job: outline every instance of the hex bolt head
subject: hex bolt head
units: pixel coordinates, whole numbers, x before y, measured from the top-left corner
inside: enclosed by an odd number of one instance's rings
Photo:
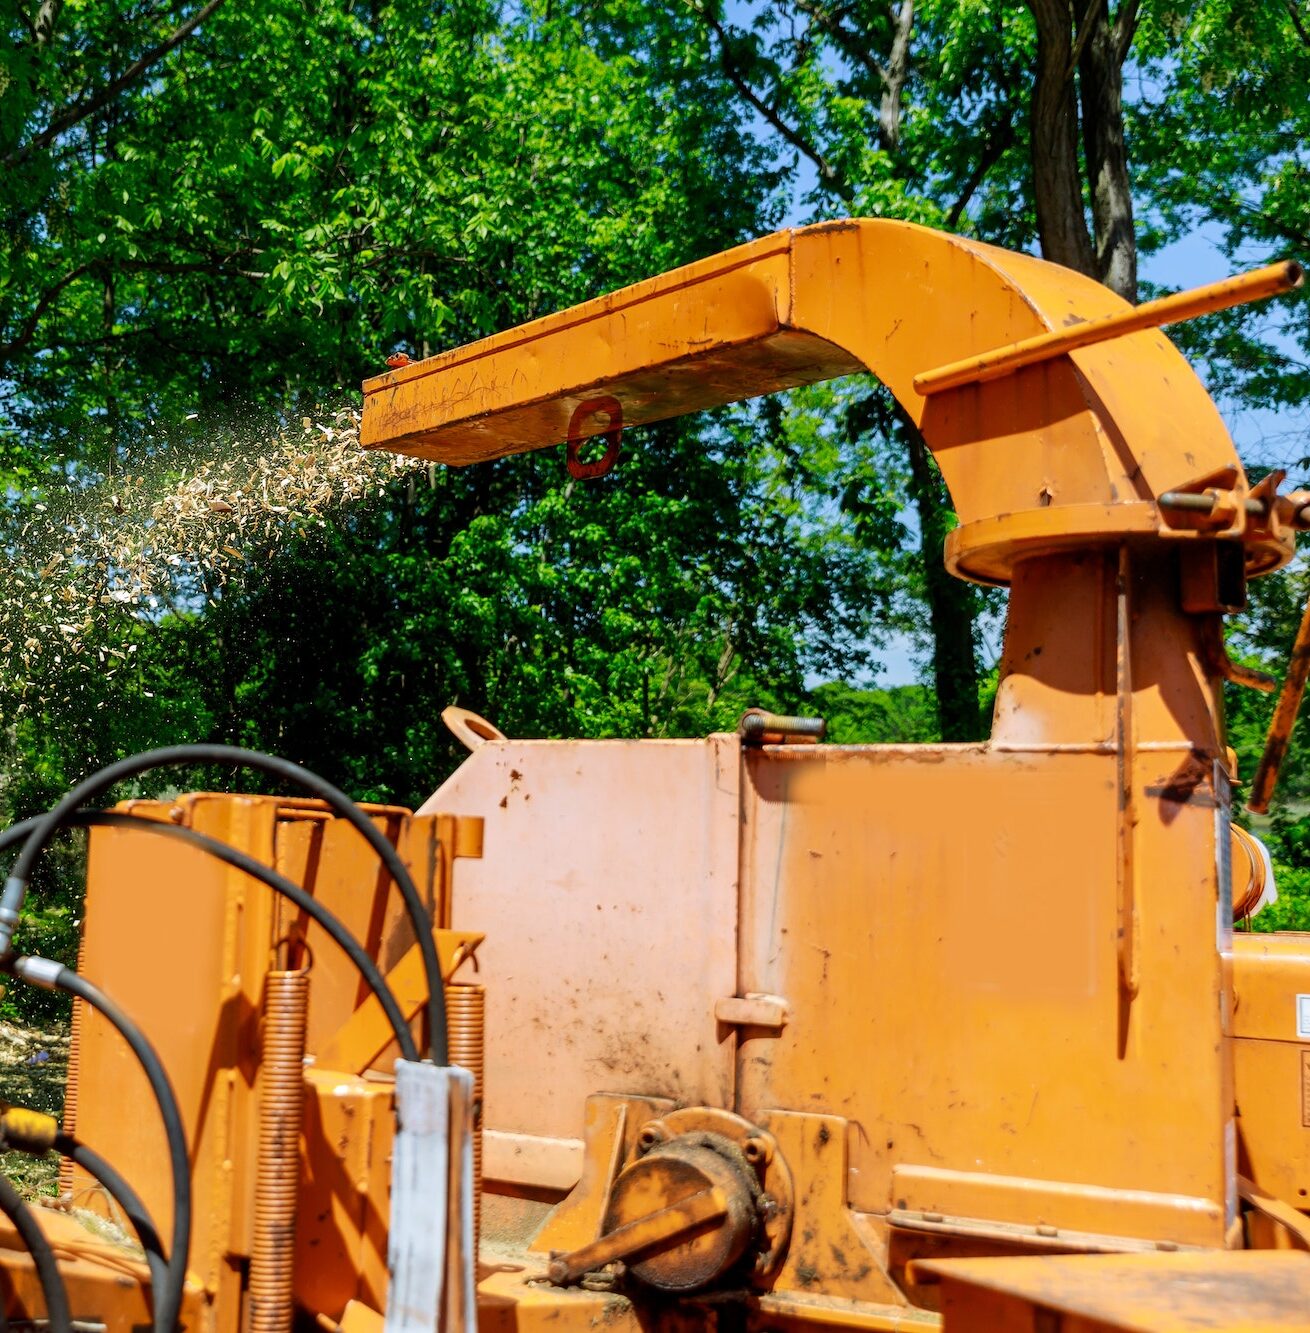
[[[772,1155],[771,1146],[768,1141],[760,1137],[752,1137],[745,1140],[742,1145],[742,1151],[747,1161],[753,1166],[768,1165]]]
[[[656,1120],[652,1120],[643,1125],[637,1134],[636,1143],[636,1150],[639,1155],[647,1153],[650,1149],[667,1139],[668,1135],[666,1130],[662,1123]]]

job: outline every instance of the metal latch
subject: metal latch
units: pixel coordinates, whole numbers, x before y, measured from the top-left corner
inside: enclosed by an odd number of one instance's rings
[[[790,1015],[789,1004],[785,998],[765,993],[747,993],[743,996],[724,997],[716,1001],[714,1013],[718,1022],[732,1026],[756,1027],[780,1030],[788,1023]]]

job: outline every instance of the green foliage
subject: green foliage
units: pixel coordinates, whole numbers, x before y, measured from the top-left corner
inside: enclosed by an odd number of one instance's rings
[[[728,7],[705,0],[698,6],[716,35],[722,62],[763,101],[779,153],[809,158],[811,189],[802,202],[818,217],[849,214],[898,218],[973,234],[1024,249],[1035,235],[1031,202],[1025,199],[1028,126],[1019,109],[1027,97],[1035,48],[1035,28],[1024,5],[983,0],[920,0],[915,6],[903,79],[892,67],[901,5],[872,0],[836,5],[786,0]]]
[[[811,697],[811,710],[828,722],[826,740],[835,744],[908,744],[931,743],[940,740],[935,697],[929,689],[918,685],[881,689],[857,689],[841,682],[829,682],[814,688]]]
[[[566,6],[396,0],[385,6],[223,5],[155,71],[35,150],[40,131],[162,34],[148,12],[93,2],[65,8],[45,45],[12,18],[15,61],[0,123],[0,155],[14,159],[0,186],[7,241],[0,269],[0,471],[16,516],[38,497],[143,466],[164,486],[192,449],[255,422],[296,417],[376,371],[393,348],[424,356],[768,231],[779,205],[778,176],[748,132],[694,15],[631,3]],[[128,665],[2,733],[3,810],[12,819],[45,807],[72,782],[118,755],[169,742],[214,738],[265,747],[308,764],[358,796],[417,803],[460,758],[436,717],[449,702],[474,706],[517,735],[668,735],[731,726],[750,703],[796,710],[814,674],[863,673],[879,639],[873,616],[890,601],[877,549],[831,537],[845,519],[818,519],[827,478],[789,475],[778,417],[744,413],[628,434],[620,470],[600,484],[570,483],[558,451],[462,472],[432,470],[324,523],[286,534],[278,550],[200,603],[185,591],[145,621],[120,621]],[[72,851],[51,858],[31,896],[33,944],[67,959],[75,945],[78,871]],[[240,774],[162,773],[117,796],[240,782]],[[786,486],[796,503],[772,505]]]
[[[517,14],[478,0],[453,0],[435,17],[427,0],[397,0],[377,10],[273,0],[256,8],[225,3],[169,60],[167,77],[139,82],[99,116],[24,159],[0,181],[0,204],[11,230],[0,280],[0,387],[11,430],[37,431],[59,454],[109,466],[138,421],[172,421],[234,401],[273,405],[357,382],[399,344],[417,352],[467,340],[728,244],[761,223],[757,202],[771,191],[721,89],[703,71],[703,41],[687,21],[621,2],[563,14],[545,5]],[[11,80],[7,144],[17,153],[32,129],[106,76],[69,55],[137,48],[151,33],[123,19],[120,5],[68,7],[47,49],[20,42],[28,75]]]
[[[1268,818],[1252,817],[1241,808],[1242,787],[1235,796],[1235,814],[1261,838],[1270,850],[1279,898],[1273,906],[1263,909],[1251,923],[1254,930],[1310,930],[1310,718],[1304,708],[1298,718],[1280,773],[1280,777]],[[1229,631],[1230,654],[1281,679],[1286,671],[1299,622],[1310,593],[1310,576],[1300,562],[1283,574],[1254,580],[1248,587],[1249,609],[1235,620]],[[1237,755],[1239,776],[1249,785],[1262,755],[1276,696],[1228,684],[1224,689],[1229,741]]]
[[[1184,13],[1169,5],[1147,6],[1138,45],[1144,65],[1140,99],[1130,108],[1129,130],[1135,153],[1152,168],[1140,181],[1149,209],[1142,244],[1146,251],[1157,249],[1207,223],[1235,263],[1249,265],[1287,256],[1305,258],[1310,249],[1310,109],[1305,93],[1310,74],[1310,18],[1302,4],[1252,5],[1241,0],[1204,0]],[[1304,290],[1271,305],[1248,306],[1178,327],[1175,335],[1189,356],[1203,368],[1211,391],[1237,404],[1253,406],[1300,406],[1310,401],[1310,292]],[[1271,441],[1274,457],[1257,461],[1288,461],[1297,455]]]
[[[374,505],[356,507],[288,544],[203,616],[170,620],[137,657],[145,680],[165,694],[186,680],[193,725],[203,733],[292,755],[358,795],[417,804],[453,767],[460,753],[435,718],[451,702],[474,708],[514,735],[642,736],[695,734],[733,725],[750,703],[794,709],[810,670],[852,671],[867,660],[879,590],[862,552],[811,541],[786,515],[770,509],[739,438],[706,429],[697,440],[669,426],[632,434],[620,468],[598,484],[566,484],[558,456],[512,460],[464,474],[435,469]],[[470,518],[469,481],[480,489]]]
[[[777,191],[691,16],[630,3],[575,6],[395,0],[386,5],[225,4],[160,63],[80,119],[77,110],[168,34],[158,9],[90,1],[59,7],[46,34],[9,9],[0,90],[0,501],[18,515],[43,491],[117,472],[200,430],[215,438],[249,420],[296,416],[376,371],[393,348],[425,355],[715,251],[770,227]],[[856,559],[818,547],[796,562],[785,517],[763,512],[752,425],[693,424],[631,437],[621,471],[600,486],[574,487],[554,454],[425,478],[287,541],[202,611],[184,596],[146,622],[123,621],[132,663],[36,718],[0,717],[4,814],[13,819],[42,808],[95,766],[148,745],[209,738],[257,743],[311,764],[358,795],[420,801],[457,759],[435,718],[453,700],[483,708],[519,734],[660,734],[729,723],[747,702],[794,704],[812,667],[868,656],[867,578]],[[31,943],[65,958],[75,943],[77,866],[61,852],[32,891]],[[233,774],[166,773],[144,784],[222,782]]]
[[[1248,815],[1246,820],[1269,849],[1274,870],[1277,900],[1260,911],[1250,923],[1250,928],[1258,932],[1283,931],[1310,931],[1310,818],[1303,803],[1289,801],[1282,796],[1272,808],[1269,819],[1262,821]]]
[[[1275,861],[1275,870],[1278,900],[1258,913],[1251,924],[1253,930],[1259,932],[1288,931],[1310,932],[1310,870],[1303,865],[1291,866]]]
[[[50,7],[52,27],[15,5],[0,20],[0,507],[19,517],[43,495],[174,456],[252,421],[295,419],[376,371],[391,350],[427,355],[719,250],[772,228],[797,200],[815,217],[852,212],[924,222],[1023,250],[1036,245],[1028,115],[1036,30],[1021,0],[918,0],[901,78],[891,70],[901,5],[764,0],[748,5],[391,0],[386,4],[227,3],[135,79],[123,74],[170,35],[176,7],[82,0]],[[263,746],[307,763],[362,798],[420,801],[459,758],[435,719],[446,703],[470,705],[516,735],[678,736],[732,725],[746,705],[824,712],[838,741],[902,741],[977,734],[988,699],[977,630],[998,599],[939,577],[940,542],[953,520],[938,476],[872,384],[852,379],[730,413],[629,433],[618,472],[595,485],[569,483],[557,450],[460,472],[418,472],[369,503],[297,532],[205,603],[186,595],[121,630],[125,667],[42,717],[0,717],[0,812],[12,819],[42,808],[91,768],[147,745],[210,738]],[[1257,261],[1309,239],[1305,22],[1296,8],[1207,0],[1188,8],[1143,2],[1127,116],[1145,249],[1159,248],[1209,222],[1234,256]],[[1308,398],[1306,298],[1280,306],[1281,341],[1254,315],[1232,313],[1178,334],[1230,402],[1298,405]],[[1310,750],[1299,725],[1271,833],[1284,894],[1277,920],[1297,921],[1310,860],[1300,823],[1310,802]],[[76,944],[78,851],[71,843],[50,857],[34,890],[28,943],[67,959]],[[1309,588],[1299,575],[1262,581],[1233,650],[1279,667]],[[869,689],[881,642],[895,629],[936,659],[938,688]],[[1261,745],[1269,702],[1246,693],[1229,699],[1232,739],[1249,774]],[[165,773],[128,793],[233,781],[230,774]]]

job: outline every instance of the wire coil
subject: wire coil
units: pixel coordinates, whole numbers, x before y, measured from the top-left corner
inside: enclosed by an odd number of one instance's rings
[[[248,1294],[247,1333],[289,1333],[294,1312],[293,1297],[294,1238],[300,1170],[300,1144],[304,1099],[303,1073],[309,997],[309,977],[305,971],[271,971],[266,975],[262,1050],[257,1177]]]
[[[474,1075],[473,1170],[474,1223],[474,1254],[479,1249],[481,1232],[483,1161],[482,1124],[482,1107],[484,1092],[485,1018],[485,987],[479,984],[461,983],[447,983],[446,988],[446,1007],[448,1026],[450,1062]]]

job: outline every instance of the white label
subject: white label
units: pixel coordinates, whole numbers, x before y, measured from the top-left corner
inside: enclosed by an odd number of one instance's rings
[[[1310,1040],[1310,994],[1297,994],[1296,999],[1297,1038],[1304,1040]]]

